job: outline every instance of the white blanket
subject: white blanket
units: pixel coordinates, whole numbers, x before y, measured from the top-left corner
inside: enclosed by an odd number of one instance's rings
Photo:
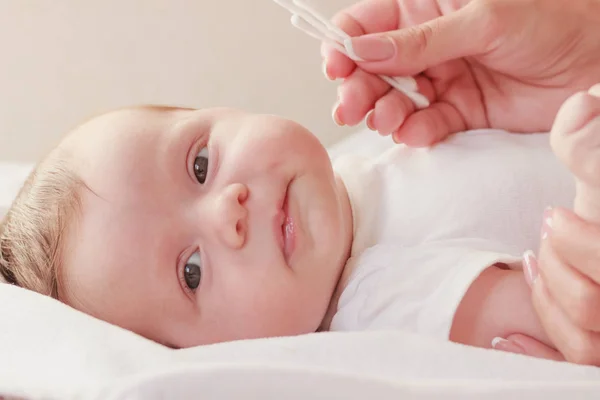
[[[8,285],[0,285],[0,395],[15,395],[27,398],[62,399],[160,399],[164,398],[255,399],[402,399],[509,399],[600,398],[600,369],[546,361],[430,340],[400,332],[321,333],[298,337],[245,341],[181,350],[171,350],[76,311],[52,299]],[[383,142],[371,139],[373,132],[352,138],[350,148],[377,152]],[[22,180],[29,166],[13,169]],[[0,194],[9,194],[9,189],[0,187]],[[346,147],[332,150],[332,156]],[[8,170],[0,167],[0,176]],[[14,183],[10,193],[15,194]]]
[[[298,337],[245,341],[181,350],[171,350],[71,309],[56,301],[9,285],[0,285],[0,299],[3,328],[0,334],[0,393],[18,394],[32,398],[69,399],[81,398],[104,399],[146,399],[206,397],[214,399],[233,399],[242,394],[247,398],[273,399],[342,398],[346,399],[373,398],[399,398],[403,394],[415,399],[454,398],[514,399],[517,393],[529,399],[565,398],[567,394],[577,399],[592,398],[600,393],[600,369],[546,361],[430,340],[398,332],[325,333]]]

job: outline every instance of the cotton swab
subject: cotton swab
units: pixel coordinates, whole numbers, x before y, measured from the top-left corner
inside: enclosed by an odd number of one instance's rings
[[[322,32],[313,25],[298,15],[293,15],[291,19],[292,25],[303,31],[308,35],[321,41],[325,42],[333,47],[338,51],[344,54],[348,55],[347,49],[338,42],[334,42],[330,37],[325,37]],[[410,92],[414,92],[418,89],[415,79],[403,77],[393,78],[381,75],[380,78],[399,90]]]
[[[334,24],[327,18],[316,9],[309,4],[301,0],[293,0],[293,3],[299,7],[305,10],[321,23],[325,28],[337,36],[339,40],[343,42],[345,39],[349,39],[351,37],[349,35]]]
[[[278,4],[287,9],[294,15],[296,15],[322,34],[335,42],[342,43],[346,37],[330,29],[324,21],[319,16],[314,14],[310,11],[295,2],[291,0],[273,0]]]
[[[411,78],[401,77],[393,78],[383,75],[379,75],[380,78],[393,87],[402,92],[408,97],[420,108],[424,108],[430,105],[426,97],[415,91],[417,90],[416,81]],[[348,56],[348,53],[345,47],[338,42],[333,41],[330,36],[325,37],[322,32],[309,22],[298,15],[292,15],[292,25],[303,31],[310,36],[327,43],[340,52]]]
[[[348,53],[345,47],[338,42],[334,42],[330,36],[326,36],[317,28],[302,17],[298,15],[293,15],[291,21],[292,25],[303,31],[310,36],[319,40],[326,42],[340,52],[348,56]],[[388,83],[399,90],[413,92],[417,90],[416,82],[411,78],[401,77],[393,78],[381,75],[381,78]]]
[[[303,18],[296,14],[293,14],[291,18],[292,25],[315,39],[323,41],[335,48],[338,51],[345,54],[346,50],[344,46],[339,43],[339,41],[336,41],[325,35],[308,22]]]
[[[330,45],[343,54],[357,61],[361,61],[349,55],[343,41],[351,37],[337,27],[314,8],[301,0],[274,0],[274,2],[285,8],[293,14],[291,20],[292,25],[315,39],[322,41]],[[417,91],[418,89],[416,82],[413,77],[397,77],[393,78],[385,75],[379,75],[380,78],[393,87],[403,93],[413,101],[416,107],[421,109],[429,106],[429,102],[427,98]]]
[[[321,23],[325,30],[333,31],[341,44],[350,39],[349,35],[334,24],[316,9],[305,1],[301,0],[292,0],[293,4],[304,9],[308,12]],[[401,77],[391,78],[392,79],[399,82],[401,88],[404,88],[408,91],[417,91],[418,87],[415,80],[412,78]],[[363,61],[354,54],[350,54],[347,50],[343,52],[345,54],[355,61]],[[387,79],[383,79],[389,83],[391,82]],[[290,0],[283,0],[289,3]],[[343,49],[346,49],[345,45]],[[395,86],[392,82],[392,86]]]
[[[351,58],[357,61],[363,61],[348,53],[343,43],[345,40],[351,37],[326,18],[313,7],[301,0],[273,0],[278,4],[292,12],[292,24],[309,35],[330,44],[339,51]],[[379,76],[386,82],[397,89],[403,92],[417,92],[418,88],[416,82],[413,78],[401,77],[392,78],[384,76]],[[413,101],[423,104],[423,107],[428,106],[428,100],[423,96],[418,93],[413,94],[406,93],[406,95],[413,98]],[[331,41],[337,42],[336,46]]]

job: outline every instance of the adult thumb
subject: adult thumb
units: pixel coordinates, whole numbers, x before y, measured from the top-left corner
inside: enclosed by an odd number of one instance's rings
[[[415,75],[431,67],[450,60],[483,53],[488,45],[486,41],[490,35],[484,30],[488,29],[479,17],[477,8],[469,5],[459,10],[418,25],[393,31],[352,37],[344,43],[350,57],[357,61],[361,67],[368,72],[393,76]]]

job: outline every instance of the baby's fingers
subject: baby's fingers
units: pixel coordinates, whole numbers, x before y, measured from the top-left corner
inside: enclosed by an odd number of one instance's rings
[[[567,361],[579,364],[600,366],[600,335],[589,331],[584,330],[574,324],[564,313],[551,296],[542,278],[538,278],[533,286],[533,304],[540,321],[553,344],[557,347],[564,356]]]

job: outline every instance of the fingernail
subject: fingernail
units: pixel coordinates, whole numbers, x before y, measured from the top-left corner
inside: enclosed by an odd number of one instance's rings
[[[525,351],[521,347],[510,341],[500,337],[496,337],[491,341],[492,348],[497,350],[514,353],[521,354],[525,354]]]
[[[524,253],[523,258],[523,267],[525,275],[526,280],[530,287],[533,285],[537,278],[539,273],[538,270],[537,259],[533,251],[529,250]]]
[[[592,96],[600,97],[600,84],[596,84],[589,90],[589,94],[594,95]]]
[[[372,131],[376,131],[376,129],[374,127],[374,120],[373,122],[374,116],[374,110],[370,110],[372,111],[369,111],[366,117],[366,124],[368,128]]]
[[[332,114],[332,118],[336,124],[337,125],[341,127],[346,125],[341,121],[340,116],[340,112],[339,110],[341,103],[338,101],[333,108]]]
[[[328,65],[327,60],[324,60],[322,64],[322,69],[323,73],[327,80],[331,81],[335,81],[335,78],[332,77],[328,70]]]
[[[356,61],[382,61],[392,58],[396,53],[396,47],[394,42],[389,37],[381,35],[366,35],[364,36],[351,38],[344,40],[344,45],[350,57],[351,58]]]
[[[543,216],[542,227],[542,233],[541,231],[542,240],[546,240],[550,234],[552,230],[553,221],[552,220],[553,210],[551,207],[547,207],[544,212]]]

